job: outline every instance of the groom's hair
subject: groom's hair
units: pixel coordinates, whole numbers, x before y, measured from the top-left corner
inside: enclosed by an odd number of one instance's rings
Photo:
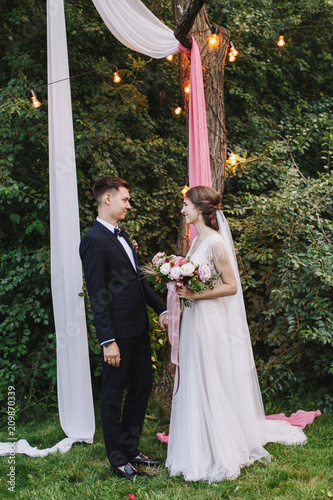
[[[124,187],[130,191],[130,184],[125,180],[119,177],[105,176],[96,181],[93,187],[93,194],[96,201],[97,201],[98,206],[101,202],[101,198],[106,192],[114,190],[118,191],[120,187]]]

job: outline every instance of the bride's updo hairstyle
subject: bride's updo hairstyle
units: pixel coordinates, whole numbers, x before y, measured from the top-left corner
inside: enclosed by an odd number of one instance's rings
[[[218,226],[216,214],[216,210],[223,210],[222,199],[220,194],[212,188],[205,186],[198,186],[189,189],[186,194],[186,198],[188,198],[196,207],[201,212],[206,226],[213,228],[214,230],[218,230]]]

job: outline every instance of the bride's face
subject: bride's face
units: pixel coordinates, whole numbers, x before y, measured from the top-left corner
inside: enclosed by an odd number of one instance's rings
[[[194,224],[198,219],[199,211],[193,203],[189,199],[185,197],[184,199],[183,206],[181,213],[185,218],[185,222],[188,224]]]

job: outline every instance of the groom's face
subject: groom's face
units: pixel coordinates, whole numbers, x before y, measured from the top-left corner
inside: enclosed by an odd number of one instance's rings
[[[121,187],[117,190],[113,189],[109,194],[108,200],[109,206],[109,215],[114,221],[124,220],[126,216],[127,211],[131,209],[131,206],[129,202],[130,198],[128,189],[124,187]]]

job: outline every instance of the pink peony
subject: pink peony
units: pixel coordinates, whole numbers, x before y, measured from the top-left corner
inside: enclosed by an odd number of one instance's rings
[[[181,268],[179,267],[171,267],[169,275],[169,278],[173,280],[179,280],[179,279],[181,276]]]
[[[180,256],[174,256],[173,260],[172,261],[175,266],[181,266],[187,263],[187,259],[184,258]]]
[[[152,263],[159,267],[165,262],[165,258],[166,258],[165,252],[158,252],[154,257],[153,256]]]
[[[211,269],[206,265],[201,265],[198,270],[200,280],[204,283],[210,279],[211,275]]]

